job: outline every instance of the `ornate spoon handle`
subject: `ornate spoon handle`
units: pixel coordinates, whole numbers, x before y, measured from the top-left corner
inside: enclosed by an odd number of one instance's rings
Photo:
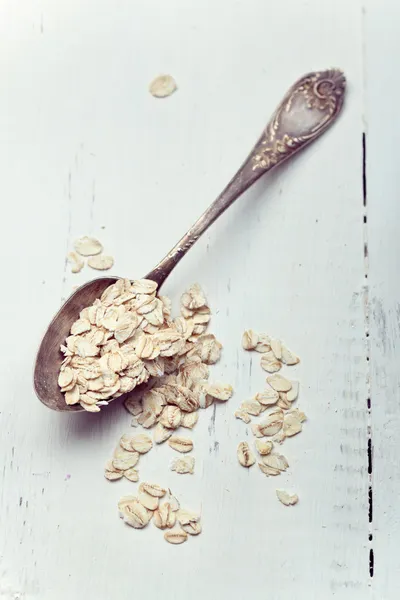
[[[334,69],[326,71],[313,72],[300,79],[290,88],[249,155],[238,171],[218,197],[181,239],[147,277],[156,281],[161,285],[180,260],[206,230],[235,200],[266,172],[290,158],[298,151],[321,135],[334,121],[339,113],[343,103],[345,88],[345,79],[341,70]]]

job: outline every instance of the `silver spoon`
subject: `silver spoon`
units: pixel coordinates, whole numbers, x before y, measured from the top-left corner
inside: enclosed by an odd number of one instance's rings
[[[146,277],[157,282],[159,288],[180,260],[213,222],[245,191],[266,172],[290,158],[298,151],[321,135],[335,120],[341,109],[344,100],[345,80],[343,73],[335,68],[330,70],[310,73],[299,80],[290,88],[246,160],[232,179],[218,197],[175,246]],[[78,316],[80,311],[94,302],[110,284],[116,283],[117,277],[98,278],[83,285],[65,302],[50,324],[43,338],[37,355],[34,373],[34,387],[39,400],[48,407],[58,411],[82,411],[81,405],[67,405],[58,385],[58,376],[62,358],[60,346],[69,334],[71,326]]]

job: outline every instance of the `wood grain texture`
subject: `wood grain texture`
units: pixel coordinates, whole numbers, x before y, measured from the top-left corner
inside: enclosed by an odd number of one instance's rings
[[[0,159],[3,166],[0,193],[8,217],[1,220],[2,276],[7,285],[1,315],[2,333],[12,346],[3,353],[1,375],[0,598],[53,600],[155,597],[160,591],[167,600],[209,596],[238,600],[261,591],[278,600],[331,598],[365,600],[370,591],[368,576],[367,370],[365,354],[362,170],[362,16],[360,2],[240,0],[236,1],[152,0],[111,4],[105,0],[17,2],[5,0],[0,7],[0,71],[5,84],[0,99]],[[129,417],[117,403],[99,415],[57,414],[42,407],[33,394],[31,371],[39,337],[63,299],[93,275],[87,270],[72,276],[64,259],[76,236],[97,235],[116,262],[112,274],[137,278],[149,271],[218,193],[233,174],[288,86],[304,72],[333,65],[342,67],[350,83],[348,100],[340,123],[289,165],[257,184],[194,247],[165,285],[165,292],[177,301],[182,290],[196,279],[204,286],[214,312],[212,329],[226,346],[222,361],[213,370],[213,377],[234,384],[235,396],[226,404],[203,412],[193,434],[196,450],[196,475],[183,477],[167,470],[174,451],[165,447],[153,449],[141,462],[141,478],[170,486],[189,508],[203,510],[203,535],[178,549],[167,545],[154,526],[138,532],[123,526],[115,506],[120,496],[137,488],[129,482],[107,483],[101,471],[119,436],[129,429]],[[302,383],[300,406],[310,417],[302,435],[284,445],[291,469],[276,482],[237,465],[236,445],[248,435],[245,425],[232,416],[241,401],[262,388],[265,379],[257,360],[240,350],[241,332],[248,326],[282,337],[303,360],[294,371]],[[147,91],[148,83],[162,71],[174,75],[180,89],[170,98],[156,101]],[[276,501],[275,487],[292,487],[300,496],[299,505],[289,510]]]
[[[367,220],[368,274],[370,343],[369,348],[372,445],[372,476],[373,516],[372,525],[374,561],[374,575],[373,582],[374,598],[389,600],[397,598],[399,587],[394,574],[399,572],[400,519],[397,499],[400,493],[400,469],[399,465],[400,443],[398,432],[400,425],[400,373],[399,369],[400,353],[400,259],[398,226],[400,219],[398,162],[398,144],[400,125],[396,116],[398,91],[400,84],[400,77],[397,70],[390,71],[391,59],[400,52],[400,44],[397,33],[400,20],[400,8],[395,2],[389,1],[382,15],[374,1],[368,1],[365,10],[366,60],[365,76],[366,94],[367,203],[366,208]],[[385,100],[383,103],[381,90],[385,90]]]

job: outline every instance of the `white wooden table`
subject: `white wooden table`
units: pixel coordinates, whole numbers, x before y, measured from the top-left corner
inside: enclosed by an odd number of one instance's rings
[[[2,307],[1,312],[2,349],[0,424],[0,598],[6,600],[99,600],[213,598],[241,600],[251,595],[276,600],[358,599],[395,600],[399,591],[400,397],[400,242],[398,73],[400,8],[394,1],[358,0],[213,0],[84,0],[4,0],[0,5],[0,162]],[[225,185],[255,141],[283,93],[305,71],[333,66],[343,67],[349,83],[345,111],[335,127],[278,174],[265,179],[235,205],[191,251],[164,287],[175,302],[184,288],[197,279],[205,288],[214,311],[213,330],[226,346],[213,377],[233,383],[236,393],[229,403],[203,413],[193,435],[196,445],[197,473],[183,478],[167,470],[172,450],[158,446],[141,466],[141,477],[171,486],[189,508],[202,509],[204,533],[180,548],[165,544],[154,526],[138,532],[124,526],[117,516],[116,501],[136,487],[129,482],[107,483],[102,468],[120,434],[129,430],[129,415],[117,404],[97,415],[59,415],[44,408],[34,397],[31,376],[36,347],[48,320],[74,287],[94,276],[88,269],[73,276],[64,260],[75,238],[86,233],[98,236],[116,260],[114,274],[137,278],[149,271]],[[235,451],[247,428],[232,416],[239,403],[263,385],[263,373],[240,348],[240,336],[246,326],[282,337],[303,359],[297,370],[303,388],[299,405],[310,417],[304,432],[284,445],[292,468],[278,482],[238,467]],[[179,84],[176,95],[157,102],[146,90],[151,79],[161,72],[171,73]],[[275,499],[275,487],[293,487],[302,499],[294,509],[283,508]],[[366,197],[363,192],[363,132],[366,136]],[[372,475],[367,454],[369,438],[372,445]],[[374,557],[373,578],[370,573],[371,553]]]

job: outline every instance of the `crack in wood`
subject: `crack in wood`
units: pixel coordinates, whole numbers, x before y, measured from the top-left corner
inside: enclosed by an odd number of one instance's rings
[[[371,578],[374,576],[374,551],[372,546],[373,536],[372,532],[373,524],[373,488],[372,484],[373,464],[373,454],[371,413],[372,407],[370,389],[370,369],[369,330],[369,284],[368,282],[369,268],[368,232],[367,227],[368,220],[367,215],[367,184],[366,161],[366,149],[367,143],[365,131],[362,135],[362,191],[364,212],[363,217],[364,241],[363,251],[364,255],[364,278],[365,282],[364,291],[364,306],[365,328],[366,347],[367,377],[367,386],[368,390],[366,402],[367,406],[367,456],[369,485],[368,490],[368,514],[369,534],[368,538],[371,545],[369,552],[369,574]]]

